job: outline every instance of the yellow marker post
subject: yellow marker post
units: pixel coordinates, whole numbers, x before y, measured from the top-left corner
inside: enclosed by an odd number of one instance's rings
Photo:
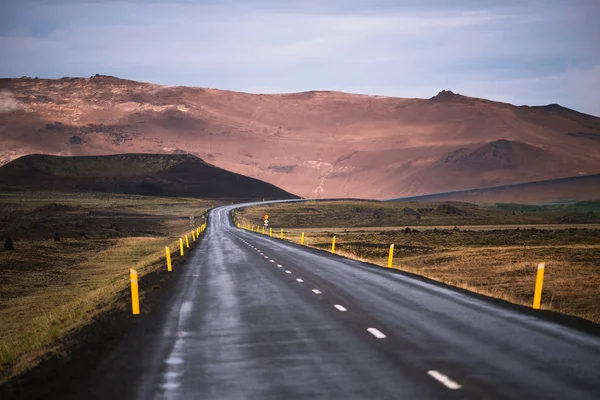
[[[180,249],[180,255],[182,256],[184,255],[183,240],[182,238],[179,239]]]
[[[283,229],[281,229],[280,234],[280,238],[282,241],[284,237],[283,234]]]
[[[187,248],[189,248],[189,242],[188,235],[185,235],[186,247]]]
[[[138,281],[138,274],[136,270],[130,268],[130,280],[131,288],[132,310],[132,314],[137,316],[140,312],[139,304]]]
[[[172,265],[171,260],[170,251],[169,247],[165,247],[166,254],[167,268],[168,272],[171,272],[172,270]]]
[[[272,236],[273,238],[273,232],[271,227],[270,229],[270,234],[269,232],[271,238]]]
[[[201,230],[199,226],[196,230],[196,235],[198,238],[201,232]]]
[[[336,236],[333,236],[332,242],[331,253],[334,254],[335,252],[335,246],[336,240]]]
[[[388,260],[388,268],[392,268],[393,266],[393,260],[394,248],[394,244],[391,244],[390,246]]]
[[[265,226],[263,226],[262,229],[262,233],[264,236],[265,232]]]
[[[193,229],[191,232],[192,240],[195,241],[196,239],[195,232]]]
[[[542,291],[544,275],[545,267],[545,262],[538,264],[536,282],[534,294],[533,307],[535,309],[540,309],[541,303]]]
[[[300,244],[303,245],[304,245],[305,235],[304,231],[303,233],[302,231]]]

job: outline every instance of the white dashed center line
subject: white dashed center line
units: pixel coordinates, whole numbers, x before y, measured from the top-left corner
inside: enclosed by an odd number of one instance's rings
[[[367,331],[377,338],[380,339],[386,338],[387,336],[377,329],[375,328],[368,328]]]
[[[335,308],[340,311],[343,312],[347,311],[348,310],[344,307],[340,305],[336,305],[338,304],[334,305]]]
[[[462,386],[445,375],[435,370],[432,370],[428,371],[428,375],[429,375],[441,383],[448,388],[452,390],[454,390],[462,388]]]
[[[321,291],[317,290],[318,289],[313,289],[312,291],[313,293],[319,295],[317,294],[321,294]]]
[[[270,260],[270,262],[274,263],[274,260]]]
[[[268,256],[264,256],[265,259],[269,259],[269,257]]]
[[[285,273],[289,274],[293,273],[291,271],[287,270],[286,269]]]
[[[281,264],[277,264],[277,267],[282,268],[282,265]]]
[[[299,282],[302,283],[304,281],[302,279],[298,278],[296,279],[298,283]]]

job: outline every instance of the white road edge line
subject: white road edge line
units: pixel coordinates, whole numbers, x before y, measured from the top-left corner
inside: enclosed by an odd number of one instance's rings
[[[302,283],[304,281],[302,279],[298,278],[296,279],[298,283],[299,282]]]
[[[337,304],[333,306],[335,307],[335,308],[340,311],[343,312],[347,311],[348,310],[344,307],[340,305]]]
[[[454,381],[447,376],[435,370],[431,370],[426,373],[441,383],[448,388],[452,390],[456,390],[462,388],[462,385]]]
[[[377,329],[375,328],[368,328],[367,331],[377,338],[380,339],[386,338],[387,336]]]
[[[314,289],[311,291],[315,294],[321,294],[322,292],[316,289]]]

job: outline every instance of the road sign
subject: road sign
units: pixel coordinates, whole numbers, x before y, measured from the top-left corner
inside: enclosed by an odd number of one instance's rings
[[[264,220],[267,220],[269,219],[269,215],[267,214],[264,215]],[[269,221],[265,221],[267,222]]]
[[[268,218],[267,220],[266,218],[264,221],[265,224],[268,224],[269,222]]]

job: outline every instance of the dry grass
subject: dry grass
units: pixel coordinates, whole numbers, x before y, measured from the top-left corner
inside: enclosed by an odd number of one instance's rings
[[[88,215],[89,211],[109,210],[113,214],[137,210],[158,217],[141,225],[134,219],[117,220],[122,226],[118,233],[121,237],[111,238],[106,236],[99,219],[88,223],[89,240],[68,237],[58,242],[47,239],[37,239],[38,234],[28,231],[15,241],[15,251],[0,251],[0,379],[0,383],[34,366],[50,353],[61,352],[61,338],[93,321],[99,314],[115,307],[129,307],[128,302],[118,302],[119,295],[129,288],[128,268],[137,269],[141,280],[147,274],[164,267],[164,246],[171,246],[175,262],[178,237],[189,230],[188,215],[199,215],[207,209],[208,202],[189,199],[142,198],[127,196],[103,195],[107,201],[98,201],[94,195],[67,197],[63,194],[31,194],[23,198],[21,214],[45,204],[70,204],[84,211],[80,215]],[[10,216],[14,211],[14,201],[9,213],[3,208],[4,235],[10,232]],[[47,220],[81,218],[68,210],[65,214],[55,213]],[[42,218],[40,223],[43,228],[46,220]]]
[[[576,316],[600,323],[600,232],[595,225],[587,225],[582,229],[580,225],[565,224],[556,226],[541,225],[542,229],[527,226],[477,225],[471,229],[455,229],[453,225],[422,227],[407,230],[394,227],[349,227],[345,225],[333,228],[321,227],[330,219],[339,225],[339,216],[331,216],[332,210],[328,209],[318,227],[311,228],[291,226],[284,228],[285,239],[299,244],[301,233],[305,231],[305,245],[326,251],[330,250],[332,237],[336,235],[336,254],[386,267],[390,243],[395,244],[394,267],[403,270],[478,293],[528,306],[532,303],[537,263],[547,262],[542,303],[542,308]],[[249,208],[235,215],[240,223],[251,223],[266,211],[270,213],[271,220],[277,221],[279,210],[284,209],[282,204],[280,208],[268,210],[264,207]],[[285,221],[293,221],[287,211],[280,217]],[[310,208],[317,208],[319,203],[313,203]],[[556,212],[552,218],[562,218]],[[313,219],[318,213],[311,211]],[[273,230],[279,232],[279,226]]]
[[[583,202],[579,203],[535,206],[508,204],[502,204],[491,206],[483,206],[461,202],[432,202],[426,203],[408,202],[404,203],[355,200],[338,200],[334,201],[309,201],[297,203],[284,203],[255,206],[236,211],[239,220],[257,226],[262,225],[263,215],[268,213],[271,226],[278,229],[282,227],[313,228],[399,227],[470,226],[488,225],[495,226],[502,225],[591,224],[600,224],[600,202]]]

